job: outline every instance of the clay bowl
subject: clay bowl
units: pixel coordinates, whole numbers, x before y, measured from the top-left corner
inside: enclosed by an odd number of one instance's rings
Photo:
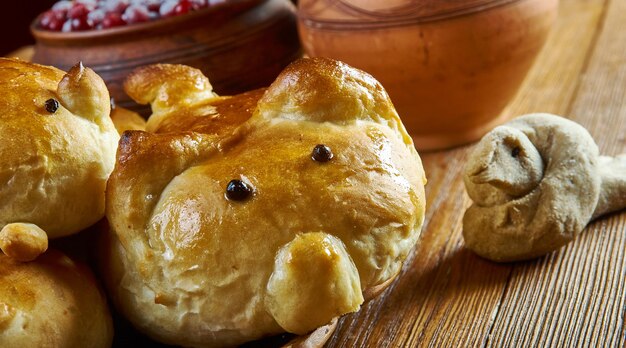
[[[177,63],[198,67],[208,76],[216,92],[225,95],[236,94],[270,84],[287,64],[302,55],[297,34],[295,8],[289,0],[230,0],[223,3],[185,15],[117,28],[69,33],[45,31],[37,28],[38,18],[31,24],[31,31],[36,40],[33,62],[55,66],[66,70],[79,61],[95,70],[105,81],[117,104],[149,115],[148,107],[135,105],[123,91],[122,84],[127,75],[138,66],[159,63]]]
[[[501,113],[514,96],[544,43],[557,14],[558,0],[463,0],[449,1],[427,0],[392,0],[383,2],[370,0],[299,0],[298,11],[299,33],[306,53],[312,56],[325,56],[339,59],[370,73],[380,81],[388,92],[406,127],[413,137],[417,148],[423,150],[447,148],[476,140],[508,116]]]

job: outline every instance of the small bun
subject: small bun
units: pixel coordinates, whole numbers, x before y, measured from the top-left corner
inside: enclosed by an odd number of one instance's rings
[[[0,253],[0,347],[23,347],[108,348],[112,345],[113,331],[112,320],[103,294],[99,289],[94,278],[87,268],[76,263],[58,251],[49,250],[32,262],[22,263]]]
[[[154,131],[160,122],[173,112],[179,111],[181,107],[191,107],[198,102],[216,97],[208,78],[198,69],[182,65],[160,64],[141,67],[133,71],[124,82],[124,91],[139,104],[150,104],[152,109],[152,115],[146,129]]]
[[[48,239],[46,233],[36,225],[19,223],[12,223],[4,226],[0,232],[0,249],[8,256],[18,261],[26,262],[31,261],[47,250],[48,246]]]
[[[119,137],[110,119],[110,98],[104,82],[90,69],[78,63],[67,73],[55,68],[25,62],[15,59],[0,58],[0,153],[2,164],[0,168],[0,228],[9,223],[33,224],[44,230],[50,239],[75,233],[90,226],[104,216],[104,194],[106,182],[113,167]]]
[[[146,121],[137,113],[127,109],[117,106],[112,110],[111,115],[111,119],[116,129],[120,135],[125,131],[130,130],[146,130]]]

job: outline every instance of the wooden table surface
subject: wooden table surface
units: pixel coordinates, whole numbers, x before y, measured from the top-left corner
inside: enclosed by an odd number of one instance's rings
[[[334,335],[325,347],[492,347],[626,347],[626,212],[613,214],[592,223],[572,243],[553,253],[534,261],[504,264],[496,264],[480,258],[465,248],[461,232],[463,212],[471,204],[462,184],[461,171],[472,145],[452,150],[421,154],[428,178],[426,222],[418,245],[407,261],[399,278],[379,297],[366,305],[357,313],[342,318]],[[561,0],[560,14],[549,40],[516,99],[509,105],[507,113],[518,115],[534,112],[549,112],[565,116],[585,126],[597,142],[602,154],[614,155],[626,152],[626,0]]]

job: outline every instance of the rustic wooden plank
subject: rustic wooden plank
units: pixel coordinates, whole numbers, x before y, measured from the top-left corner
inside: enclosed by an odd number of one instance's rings
[[[542,336],[542,328],[526,321],[517,327],[506,323],[516,316],[528,317],[536,314],[532,301],[543,296],[544,287],[528,284],[525,289],[519,281],[523,276],[532,278],[535,283],[547,284],[549,290],[558,294],[558,283],[540,265],[553,269],[557,253],[537,261],[517,265],[492,263],[479,258],[464,248],[461,235],[462,214],[469,203],[461,179],[461,170],[471,146],[454,150],[423,154],[422,158],[430,181],[427,187],[427,222],[423,230],[423,235],[415,252],[411,254],[398,280],[378,298],[363,307],[359,313],[347,316],[342,319],[328,347],[347,347],[360,346],[383,347],[407,346],[442,347],[464,347],[494,345],[515,346],[529,335]],[[572,101],[579,91],[580,75],[587,65],[606,3],[600,0],[562,0],[561,14],[551,37],[517,97],[505,112],[514,115],[540,111],[565,114],[572,109]],[[598,320],[614,320],[615,315],[597,313]],[[521,305],[515,305],[517,295]]]
[[[603,347],[626,347],[624,319],[626,307],[626,213],[622,212],[592,223],[574,242],[546,258],[516,266],[502,306],[505,310],[497,319],[493,334],[493,346],[509,346],[513,344],[524,346]],[[622,28],[626,20],[626,2],[621,0],[611,0],[608,5],[603,23],[589,60],[580,77],[580,82],[571,104],[566,112],[569,117],[586,126],[597,141],[602,152],[610,154],[626,153],[626,33]]]

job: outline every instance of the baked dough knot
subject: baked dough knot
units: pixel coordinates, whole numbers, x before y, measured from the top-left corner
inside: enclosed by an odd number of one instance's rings
[[[150,102],[154,113],[148,120],[147,132],[129,131],[122,134],[117,162],[107,188],[107,216],[111,225],[109,248],[108,285],[119,308],[136,326],[159,341],[188,346],[216,346],[233,345],[286,331],[302,335],[344,314],[358,310],[364,299],[383,288],[395,277],[420,234],[425,209],[424,186],[426,181],[421,161],[385,90],[372,76],[342,63],[327,59],[301,59],[288,66],[270,87],[224,98],[211,91],[209,80],[194,68],[174,65],[149,66],[135,71],[124,84],[128,94],[139,102]]]
[[[552,114],[530,114],[515,119],[489,132],[477,145],[468,160],[464,173],[464,181],[467,192],[473,203],[465,213],[463,221],[463,234],[466,246],[481,256],[494,261],[516,261],[537,257],[560,248],[581,233],[589,221],[603,215],[626,207],[626,155],[612,157],[599,155],[598,148],[587,129],[572,121]]]

